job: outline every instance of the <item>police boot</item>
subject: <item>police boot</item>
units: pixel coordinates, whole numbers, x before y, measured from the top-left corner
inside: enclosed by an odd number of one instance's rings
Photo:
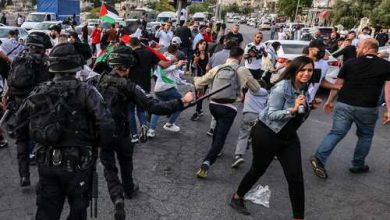
[[[139,185],[135,183],[132,190],[130,191],[125,191],[125,199],[129,199],[129,200],[131,199],[138,193],[139,189]]]
[[[30,186],[31,185],[30,180],[30,178],[28,177],[21,177],[20,182],[20,186],[23,187]]]
[[[115,220],[125,220],[126,218],[126,214],[124,208],[124,200],[121,198],[117,199],[116,199],[114,203],[115,208],[115,212],[114,216]]]

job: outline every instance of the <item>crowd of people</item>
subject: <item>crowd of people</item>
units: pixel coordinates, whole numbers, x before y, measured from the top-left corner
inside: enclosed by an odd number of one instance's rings
[[[357,125],[357,143],[350,172],[355,174],[368,172],[369,168],[365,161],[370,149],[376,122],[379,116],[378,106],[386,102],[387,110],[383,118],[383,123],[390,122],[390,62],[379,57],[378,50],[380,44],[377,39],[360,37],[357,42],[352,31],[339,47],[336,31],[328,42],[319,38],[313,39],[301,55],[282,66],[276,66],[281,44],[277,41],[265,46],[262,32],[254,32],[252,42],[246,44],[237,24],[228,29],[222,27],[201,25],[193,21],[177,27],[172,32],[172,24],[168,22],[158,27],[154,36],[145,36],[144,25],[140,25],[135,33],[131,34],[121,27],[114,24],[107,30],[102,30],[97,24],[89,36],[87,28],[83,28],[81,38],[74,32],[64,35],[58,25],[50,27],[50,36],[40,32],[30,32],[25,45],[19,44],[17,31],[10,31],[8,40],[0,44],[2,104],[3,111],[1,148],[7,147],[7,136],[15,138],[21,188],[31,186],[29,164],[37,162],[39,176],[36,219],[54,220],[60,218],[64,199],[68,199],[70,210],[68,219],[86,219],[86,210],[93,187],[96,160],[98,156],[104,167],[104,175],[117,220],[125,219],[124,199],[132,199],[140,188],[132,176],[134,143],[144,143],[158,135],[160,115],[168,115],[168,120],[162,127],[169,132],[181,132],[177,122],[182,111],[187,107],[196,106],[190,120],[197,121],[204,115],[202,97],[209,93],[208,105],[212,118],[208,135],[212,136],[212,143],[195,176],[200,179],[207,178],[211,167],[222,153],[230,129],[237,115],[243,113],[231,168],[238,168],[244,161],[244,156],[250,143],[253,157],[251,168],[244,176],[229,202],[232,208],[245,215],[250,214],[243,200],[245,195],[265,172],[275,158],[281,163],[288,186],[294,219],[304,219],[305,202],[300,141],[297,130],[313,110],[321,106],[322,100],[317,93],[320,87],[331,90],[330,95],[324,105],[325,112],[335,111],[332,130],[325,137],[310,160],[315,175],[323,179],[329,177],[325,168],[326,161],[337,144],[348,132],[353,122]],[[328,67],[325,49],[343,56],[343,63],[335,85],[329,82],[325,78]],[[195,88],[196,93],[188,92],[182,95],[178,85]],[[236,102],[241,100],[244,109],[237,108]],[[282,75],[273,76],[282,69]],[[187,79],[193,75],[193,84]]]

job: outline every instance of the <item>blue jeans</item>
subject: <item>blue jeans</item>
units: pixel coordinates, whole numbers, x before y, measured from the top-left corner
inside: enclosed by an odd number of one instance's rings
[[[155,92],[156,97],[160,100],[163,101],[167,101],[175,99],[180,99],[182,98],[181,94],[177,91],[177,89],[173,87],[167,90],[160,92]],[[153,113],[151,117],[150,128],[154,130],[155,130],[157,126],[160,116],[154,114]],[[172,113],[169,118],[169,120],[168,122],[172,124],[175,123],[181,112],[182,111],[177,111],[179,112]]]
[[[137,105],[133,102],[130,102],[128,106],[129,108],[128,116],[128,120],[130,125],[130,132],[132,136],[135,135],[137,135],[137,125],[135,115],[135,110],[137,111],[137,115],[140,125],[147,125],[146,115],[144,109]]]
[[[356,124],[357,128],[356,134],[358,138],[358,141],[356,145],[352,163],[353,167],[361,167],[365,165],[365,159],[368,154],[371,147],[372,140],[374,132],[375,125],[378,118],[378,108],[374,107],[358,107],[349,105],[344,103],[338,102],[335,107],[333,118],[333,125],[331,130],[323,140],[317,149],[315,155],[324,165],[328,158],[340,140],[341,141],[351,128],[353,122]]]

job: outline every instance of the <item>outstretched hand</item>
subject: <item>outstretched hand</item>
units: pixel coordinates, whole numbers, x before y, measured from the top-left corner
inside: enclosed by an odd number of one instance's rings
[[[182,101],[184,105],[191,103],[194,99],[193,92],[188,92],[183,96]]]

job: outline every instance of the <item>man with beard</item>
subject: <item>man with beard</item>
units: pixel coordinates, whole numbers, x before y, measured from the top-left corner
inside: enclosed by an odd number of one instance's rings
[[[52,41],[53,47],[57,45],[58,43],[58,39],[61,33],[61,27],[58,25],[51,25],[49,28],[50,32],[49,36],[51,37],[53,42]]]
[[[384,86],[386,106],[387,110],[384,115],[383,120],[383,124],[387,124],[390,120],[390,63],[377,56],[379,43],[374,39],[370,38],[360,42],[357,51],[357,58],[347,61],[340,70],[336,83],[341,89],[333,89],[330,94],[324,106],[324,110],[327,114],[334,110],[332,129],[323,140],[310,160],[315,175],[320,178],[325,179],[328,177],[325,167],[326,161],[338,143],[343,139],[350,129],[353,123],[356,123],[358,140],[356,145],[352,162],[352,166],[349,171],[355,174],[368,172],[369,168],[365,163],[365,159],[369,152],[378,115],[378,101],[380,97]],[[338,94],[338,102],[334,104],[335,99]]]

